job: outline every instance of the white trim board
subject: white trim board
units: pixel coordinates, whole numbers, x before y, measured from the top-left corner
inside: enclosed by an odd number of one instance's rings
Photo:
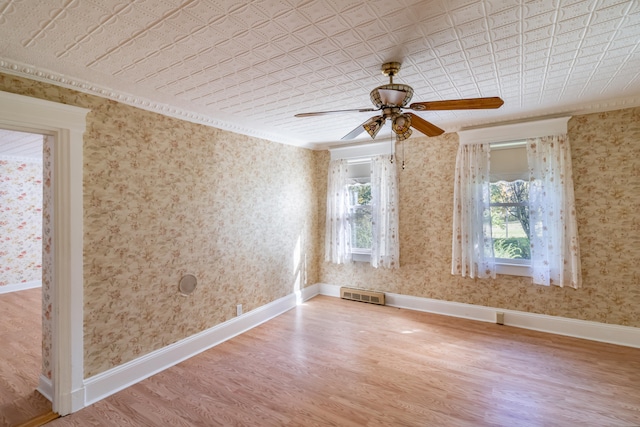
[[[496,143],[503,142],[519,141],[525,139],[534,138],[567,133],[567,126],[568,120],[572,117],[562,117],[558,118],[537,120],[511,124],[493,126],[467,130],[462,130],[458,132],[460,144]]]
[[[36,390],[42,394],[46,398],[50,401],[54,400],[53,399],[53,385],[50,379],[45,376],[41,374],[39,378],[39,382],[38,386]]]
[[[395,150],[395,141],[388,140],[386,141],[378,141],[361,144],[338,147],[329,149],[331,158],[331,160],[342,159],[354,159],[369,158],[380,155],[394,154]]]
[[[640,328],[610,324],[560,317],[468,304],[419,297],[390,293],[385,293],[386,305],[408,309],[486,322],[495,323],[497,312],[504,313],[504,325],[601,342],[631,347],[640,348]],[[318,284],[320,295],[339,297],[340,285]]]
[[[218,325],[136,359],[84,380],[84,406],[90,405],[115,393],[217,345],[253,328],[295,307],[301,301],[305,301],[319,294],[319,285],[312,285],[222,323]]]
[[[32,281],[21,283],[11,284],[0,286],[0,294],[15,292],[28,289],[37,288],[42,286],[41,280]]]

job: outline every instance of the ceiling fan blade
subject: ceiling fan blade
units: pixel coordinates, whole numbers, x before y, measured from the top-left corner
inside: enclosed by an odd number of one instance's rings
[[[380,109],[366,108],[356,109],[338,110],[318,112],[300,113],[295,115],[295,117],[306,117],[326,115],[339,113],[358,112],[372,112],[377,111]]]
[[[341,138],[341,140],[351,140],[355,138],[365,131],[364,125],[370,121],[372,119],[369,119],[363,123],[359,125],[350,132]]]
[[[426,102],[420,102],[412,103],[409,108],[416,111],[443,110],[453,110],[476,109],[495,109],[500,107],[505,103],[500,97],[487,97],[485,98],[476,98],[453,100],[436,101]]]
[[[425,120],[415,114],[409,113],[404,113],[411,117],[411,126],[426,135],[430,137],[437,136],[443,134],[444,130]]]

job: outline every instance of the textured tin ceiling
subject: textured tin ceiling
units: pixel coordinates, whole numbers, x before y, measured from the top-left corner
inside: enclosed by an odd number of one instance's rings
[[[448,131],[494,122],[570,112],[602,110],[640,104],[640,6],[638,0],[508,0],[388,0],[384,1],[316,0],[130,0],[0,0],[0,71],[48,81],[197,122],[289,144],[317,147],[338,143],[341,137],[373,114],[364,112],[311,118],[293,118],[299,112],[370,107],[369,91],[389,81],[379,72],[382,62],[401,61],[402,69],[395,81],[413,86],[415,101],[501,96],[506,103],[500,110],[423,112],[417,114]]]

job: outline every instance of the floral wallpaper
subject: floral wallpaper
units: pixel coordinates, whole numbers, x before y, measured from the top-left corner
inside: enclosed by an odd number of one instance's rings
[[[0,156],[0,286],[23,283],[41,280],[42,270],[42,162],[38,159],[23,158]]]
[[[640,327],[640,248],[638,237],[640,231],[640,107],[604,113],[579,116],[570,119],[568,127],[574,172],[574,181],[583,277],[583,288],[577,289],[533,285],[530,278],[499,275],[495,280],[469,279],[451,275],[451,253],[453,182],[458,138],[456,134],[447,134],[434,138],[417,138],[403,142],[407,166],[400,174],[400,270],[374,269],[364,262],[345,265],[321,264],[320,282],[349,286],[354,286],[402,294],[608,323]],[[329,153],[323,153],[318,163],[318,168],[328,170]],[[402,158],[402,145],[397,152]]]
[[[246,312],[289,294],[298,288],[318,282],[318,209],[315,193],[314,163],[316,155],[313,151],[252,138],[168,117],[52,85],[0,74],[0,90],[90,108],[84,140],[84,317],[85,377],[92,376],[235,317],[236,304],[242,304]],[[196,274],[198,287],[188,298],[178,293],[179,278],[186,273]]]

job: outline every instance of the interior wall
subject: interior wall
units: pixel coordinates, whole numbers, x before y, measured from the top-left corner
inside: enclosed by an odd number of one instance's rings
[[[604,113],[576,116],[569,121],[568,132],[572,149],[576,203],[581,251],[583,287],[579,289],[532,285],[530,278],[500,275],[495,280],[471,279],[451,275],[452,210],[454,172],[458,139],[457,134],[446,134],[439,137],[411,139],[405,142],[406,169],[399,172],[400,198],[400,270],[375,269],[366,263],[339,265],[321,262],[320,282],[346,286],[354,286],[394,293],[607,323],[640,327],[640,264],[640,178],[640,107]],[[319,168],[328,170],[329,154],[324,152],[319,158]],[[321,197],[322,209],[320,223],[324,222],[325,197]],[[402,149],[400,144],[397,153],[402,157]],[[326,172],[323,185],[326,189]]]
[[[41,280],[42,270],[42,162],[37,159],[10,157],[0,155],[0,286],[14,285]]]
[[[91,109],[84,138],[84,313],[85,377],[92,376],[235,317],[236,304],[242,304],[246,312],[289,294],[296,289],[318,281],[317,202],[314,169],[315,154],[309,150],[270,142],[167,117],[108,100],[40,82],[0,74],[0,90],[46,99]],[[178,293],[179,278],[186,273],[196,274],[199,286],[188,298]]]

